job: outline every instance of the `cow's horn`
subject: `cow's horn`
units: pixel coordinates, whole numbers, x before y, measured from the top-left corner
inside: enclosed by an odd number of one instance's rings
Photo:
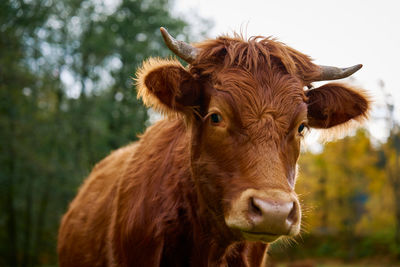
[[[314,81],[320,81],[335,80],[344,78],[348,77],[357,71],[362,68],[362,64],[358,64],[351,67],[345,68],[341,68],[329,66],[325,66],[319,65],[321,71],[321,75]]]
[[[172,37],[163,26],[162,28],[161,26],[160,30],[164,40],[169,49],[173,52],[179,57],[188,63],[192,63],[196,58],[198,54],[198,49],[182,41],[179,41]]]

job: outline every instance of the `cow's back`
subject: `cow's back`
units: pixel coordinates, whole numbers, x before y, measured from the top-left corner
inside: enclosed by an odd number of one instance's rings
[[[59,262],[60,266],[107,266],[109,261],[108,256],[111,256],[110,245],[107,236],[109,234],[113,209],[118,183],[123,174],[127,162],[134,154],[138,143],[134,143],[130,145],[115,151],[95,166],[90,175],[80,189],[78,194],[75,199],[71,203],[67,212],[62,219],[58,239],[58,244]]]

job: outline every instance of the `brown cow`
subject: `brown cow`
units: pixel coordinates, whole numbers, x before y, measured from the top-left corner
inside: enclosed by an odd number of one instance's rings
[[[293,236],[299,233],[301,221],[301,208],[295,191],[296,167],[304,128],[330,128],[354,120],[364,120],[369,108],[369,101],[363,92],[339,83],[330,83],[310,90],[312,81],[340,79],[350,75],[359,69],[361,65],[344,69],[314,65],[308,56],[270,38],[253,37],[246,41],[236,34],[233,38],[225,36],[199,43],[194,47],[174,39],[162,28],[162,33],[168,46],[180,57],[191,64],[185,68],[176,60],[151,59],[144,63],[137,77],[138,94],[147,106],[167,115],[165,119],[148,128],[139,141],[118,150],[97,164],[71,204],[61,223],[58,246],[60,266],[259,266],[265,264],[266,250],[269,243],[283,236]]]

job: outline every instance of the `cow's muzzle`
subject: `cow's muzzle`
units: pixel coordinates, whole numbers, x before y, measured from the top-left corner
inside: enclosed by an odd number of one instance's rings
[[[244,238],[248,240],[258,241],[271,242],[284,235],[289,236],[293,236],[298,234],[300,230],[301,216],[301,211],[298,199],[294,192],[290,193],[275,189],[273,190],[261,191],[253,189],[248,189],[241,194],[240,197],[233,202],[230,209],[225,217],[225,221],[228,227],[239,230]]]

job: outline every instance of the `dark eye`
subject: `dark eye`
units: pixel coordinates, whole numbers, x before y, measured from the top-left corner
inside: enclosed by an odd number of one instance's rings
[[[222,120],[222,116],[220,114],[214,113],[209,117],[211,117],[211,121],[213,124],[217,124],[221,122]]]
[[[302,133],[302,131],[303,131],[305,127],[304,123],[303,123],[299,126],[298,131],[298,133]]]

